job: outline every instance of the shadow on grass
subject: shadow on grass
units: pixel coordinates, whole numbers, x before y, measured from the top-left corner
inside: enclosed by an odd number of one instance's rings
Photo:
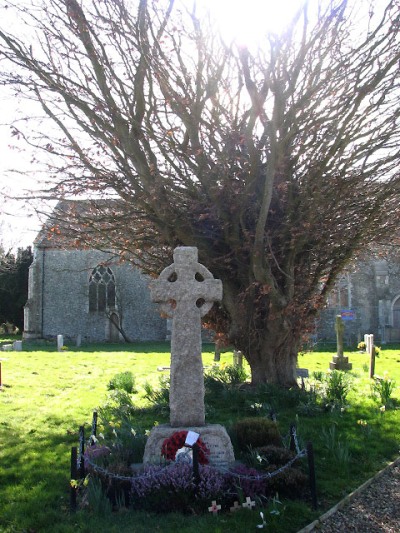
[[[51,526],[60,521],[61,517],[68,514],[70,465],[70,451],[72,446],[76,444],[78,437],[78,427],[75,434],[70,428],[75,426],[76,422],[67,416],[62,419],[58,417],[48,417],[46,426],[38,427],[27,431],[22,427],[17,427],[11,423],[0,424],[0,440],[3,446],[1,461],[2,466],[0,474],[0,499],[1,503],[0,518],[1,531],[50,531]]]

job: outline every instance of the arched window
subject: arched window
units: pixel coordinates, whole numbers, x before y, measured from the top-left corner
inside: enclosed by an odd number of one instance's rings
[[[339,279],[334,288],[329,295],[327,303],[329,308],[347,308],[351,307],[351,289],[350,276],[347,274]]]
[[[400,328],[400,297],[398,297],[394,303],[393,306],[393,327],[396,328]]]
[[[115,307],[115,278],[110,268],[102,265],[100,265],[93,270],[89,280],[89,311],[95,312],[98,311],[104,311],[107,309]]]

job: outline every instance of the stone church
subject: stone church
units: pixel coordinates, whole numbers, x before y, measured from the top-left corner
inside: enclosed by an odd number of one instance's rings
[[[29,272],[28,300],[24,310],[24,329],[23,338],[28,339],[52,339],[62,334],[65,340],[75,342],[78,338],[83,342],[121,342],[125,340],[136,341],[164,341],[168,335],[166,319],[161,317],[157,305],[151,301],[148,287],[150,279],[130,263],[122,262],[111,252],[76,247],[62,236],[50,234],[46,224],[36,238],[33,245],[34,259]]]
[[[348,272],[341,277],[328,299],[326,308],[322,312],[316,324],[316,330],[317,340],[330,340],[334,332],[334,322],[336,314],[341,314],[345,324],[345,337],[347,342],[354,344],[360,341],[366,333],[372,333],[378,343],[400,342],[400,258],[392,253],[384,258],[366,260],[357,262]]]
[[[24,339],[52,339],[61,333],[67,341],[79,338],[84,342],[163,341],[170,335],[167,319],[161,317],[157,305],[151,302],[148,286],[150,279],[137,268],[128,263],[121,262],[111,253],[76,246],[49,232],[45,224],[34,243],[34,260],[30,268],[28,300],[25,307]],[[358,262],[342,276],[315,325],[314,341],[335,341],[335,317],[340,313],[345,323],[345,342],[354,346],[362,339],[365,333],[373,333],[378,343],[400,341],[400,258],[391,258]]]

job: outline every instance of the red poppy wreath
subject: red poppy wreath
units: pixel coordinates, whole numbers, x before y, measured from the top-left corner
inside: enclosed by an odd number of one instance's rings
[[[162,456],[169,461],[174,461],[176,456],[177,451],[181,448],[184,447],[188,431],[179,431],[174,433],[169,437],[163,441],[161,452]],[[208,448],[203,441],[199,438],[197,442],[199,449],[199,463],[203,465],[208,464],[208,457],[210,453]]]

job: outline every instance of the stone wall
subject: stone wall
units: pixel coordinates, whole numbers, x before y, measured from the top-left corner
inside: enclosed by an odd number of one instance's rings
[[[40,248],[35,251],[35,259],[31,267],[29,295],[25,316],[25,338],[53,338],[60,334],[66,339],[76,339],[79,334],[85,342],[101,342],[110,340],[110,321],[104,312],[89,312],[89,278],[94,268],[100,264],[105,263],[110,267],[115,277],[116,285],[116,306],[110,310],[116,313],[124,331],[129,339],[145,341],[166,340],[166,320],[160,317],[156,304],[151,302],[148,288],[149,278],[145,276],[136,268],[129,264],[110,260],[110,255],[103,252],[92,250],[66,250],[54,248]]]
[[[110,340],[110,320],[102,313],[89,312],[88,283],[92,270],[101,263],[108,262],[116,278],[116,313],[129,339],[133,341],[144,341],[165,340],[168,334],[166,320],[160,317],[158,306],[151,302],[148,285],[150,280],[130,264],[110,260],[109,254],[93,250],[73,250],[39,246],[34,249],[34,261],[30,267],[28,300],[25,309],[25,319],[24,338],[54,338],[61,333],[66,338],[76,339],[78,334],[85,342],[101,342]],[[344,343],[355,346],[368,333],[373,333],[377,342],[400,341],[400,328],[393,328],[393,306],[400,295],[400,262],[380,260],[360,263],[348,276],[351,295],[349,306],[329,306],[323,310],[316,324],[314,340],[336,342],[335,316],[346,308],[355,312],[355,319],[345,322]]]
[[[400,328],[393,328],[393,305],[400,296],[400,265],[397,261],[378,260],[359,262],[349,276],[351,299],[349,306],[329,306],[323,310],[317,323],[316,334],[316,341],[335,341],[336,337],[334,327],[336,314],[341,314],[345,307],[354,311],[355,318],[345,322],[345,330],[344,337],[347,344],[353,345],[362,340],[365,333],[372,333],[378,342],[400,341]]]

